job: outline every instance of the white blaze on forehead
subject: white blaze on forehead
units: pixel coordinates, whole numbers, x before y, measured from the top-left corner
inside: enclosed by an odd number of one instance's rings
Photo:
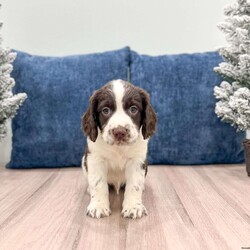
[[[115,80],[113,83],[113,90],[115,97],[116,103],[116,107],[117,111],[123,109],[122,101],[124,94],[125,88],[124,90],[124,85],[122,80]]]
[[[102,136],[103,140],[109,144],[113,145],[115,141],[115,139],[113,135],[112,134],[112,129],[116,128],[120,126],[125,127],[129,132],[129,139],[127,143],[132,143],[136,141],[138,139],[139,135],[139,131],[138,129],[133,122],[131,118],[125,111],[123,107],[123,100],[125,93],[126,84],[124,81],[120,80],[116,80],[112,81],[112,90],[114,94],[116,106],[116,110],[115,111],[110,118],[107,123],[103,130]]]

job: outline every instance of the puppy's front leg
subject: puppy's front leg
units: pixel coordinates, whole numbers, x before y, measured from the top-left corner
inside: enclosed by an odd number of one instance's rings
[[[126,185],[124,197],[122,213],[123,217],[137,219],[135,218],[140,218],[144,215],[147,215],[147,211],[145,207],[142,203],[142,193],[144,189],[145,174],[145,170],[142,166],[143,164],[136,162],[130,162],[126,168],[125,172],[126,176]]]
[[[91,199],[90,203],[87,208],[87,215],[88,215],[94,218],[99,218],[107,216],[109,216],[111,213],[109,201],[109,194],[107,180],[107,168],[104,163],[100,160],[96,159],[91,155],[89,155],[88,160],[88,176],[89,190]]]

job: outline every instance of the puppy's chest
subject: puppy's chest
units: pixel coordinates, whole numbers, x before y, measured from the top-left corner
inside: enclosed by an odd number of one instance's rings
[[[119,155],[115,154],[111,155],[109,156],[111,157],[106,157],[106,159],[105,159],[108,169],[115,171],[123,171],[128,163],[129,159],[127,157],[123,157]]]
[[[112,169],[114,171],[123,171],[126,167],[126,165],[130,163],[131,159],[135,159],[138,158],[134,154],[135,151],[130,149],[129,147],[124,147],[114,146],[110,147],[106,146],[106,147],[98,151],[98,154],[103,160],[108,169]]]
[[[129,164],[129,159],[124,152],[114,151],[116,152],[113,152],[108,155],[106,154],[105,158],[105,162],[107,166],[108,170],[107,180],[109,184],[113,185],[118,193],[119,191],[120,186],[126,183],[125,172],[126,165]]]

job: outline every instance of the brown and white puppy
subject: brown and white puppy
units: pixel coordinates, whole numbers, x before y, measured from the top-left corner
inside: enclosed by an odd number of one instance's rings
[[[150,103],[149,95],[142,89],[122,80],[115,80],[108,83],[98,90],[91,96],[87,112],[83,115],[82,124],[83,129],[87,137],[87,148],[84,156],[82,160],[82,166],[84,171],[87,176],[89,186],[88,188],[91,199],[90,203],[87,208],[87,214],[92,217],[97,218],[110,215],[111,211],[110,209],[108,184],[113,185],[118,193],[121,186],[126,185],[123,204],[122,216],[135,219],[147,214],[147,210],[142,203],[142,193],[144,189],[144,182],[147,169],[146,160],[148,139],[154,134],[156,126],[156,115]]]

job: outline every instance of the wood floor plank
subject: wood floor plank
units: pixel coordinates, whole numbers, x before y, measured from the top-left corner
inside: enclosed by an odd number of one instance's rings
[[[114,191],[110,190],[110,201],[112,213],[109,218],[93,219],[86,216],[86,208],[89,201],[89,197],[86,191],[87,185],[80,168],[24,170],[24,171],[0,169],[0,250],[33,249],[92,249],[96,250],[103,249],[133,249],[160,249],[239,249],[250,246],[250,179],[246,174],[244,165],[212,165],[208,166],[150,166],[146,181],[146,188],[142,198],[149,212],[148,216],[138,220],[133,220],[121,218],[121,212],[123,197],[123,191],[118,196]]]
[[[8,217],[12,217],[22,209],[22,207],[26,205],[28,199],[34,199],[34,195],[38,192],[41,186],[48,186],[48,184],[58,170],[48,171],[33,171],[23,170],[21,171],[13,170],[0,171],[0,215],[0,229],[6,221]]]
[[[25,205],[21,207],[22,210],[18,211],[15,216],[10,218],[7,223],[0,225],[0,246],[4,249],[30,249],[30,245],[34,249],[54,249],[59,249],[59,246],[62,245],[65,237],[71,230],[73,215],[76,215],[79,207],[80,202],[84,193],[82,186],[82,181],[79,177],[79,170],[66,171],[60,170],[50,181],[40,187],[40,189],[36,190],[31,198],[26,200]]]
[[[239,210],[245,211],[242,213],[250,213],[250,203],[249,194],[248,190],[250,189],[250,181],[249,183],[250,177],[246,176],[245,171],[238,171],[238,168],[231,167],[231,171],[225,171],[224,168],[215,168],[211,169],[203,168],[196,168],[195,170],[200,174],[201,178],[206,179],[215,190],[229,202],[233,206]]]
[[[220,244],[220,249],[236,249],[240,246],[248,245],[250,240],[250,232],[249,221],[241,217],[228,202],[218,192],[211,184],[208,180],[208,178],[202,178],[197,172],[199,168],[190,168],[182,169],[178,168],[174,174],[174,169],[171,169],[172,173],[169,178],[174,178],[175,176],[179,176],[179,181],[175,181],[173,180],[173,184],[180,193],[180,197],[184,200],[191,197],[191,193],[195,198],[195,202],[201,203],[195,207],[200,209],[194,213],[194,207],[187,203],[185,205],[199,231],[207,233],[206,239],[210,239],[207,244],[214,243],[216,244],[209,247],[214,248]],[[182,186],[180,186],[180,179],[183,176]],[[202,224],[201,218],[205,220],[206,225]],[[220,179],[220,182],[228,180]],[[207,171],[212,171],[212,169],[207,169]],[[196,212],[200,213],[198,217]],[[229,184],[227,188],[230,188]],[[186,193],[190,191],[190,194]],[[204,227],[207,227],[207,231]],[[247,180],[247,176],[245,180]],[[250,199],[249,194],[248,197]]]

